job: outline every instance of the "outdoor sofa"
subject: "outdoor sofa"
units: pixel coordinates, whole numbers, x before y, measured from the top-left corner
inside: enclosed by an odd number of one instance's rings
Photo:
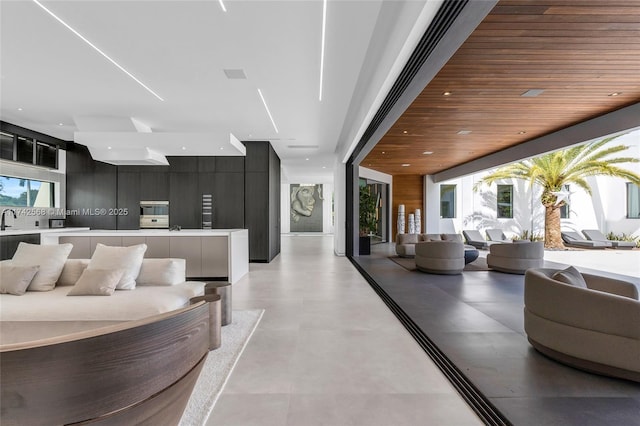
[[[524,327],[529,341],[535,349],[551,358],[571,366],[592,372],[640,382],[640,302],[638,298],[638,289],[634,284],[616,279],[581,273],[571,267],[564,270],[539,268],[528,269],[525,274],[524,285]]]
[[[488,267],[494,270],[507,273],[520,274],[524,274],[527,269],[532,268],[539,268],[543,266],[544,260],[544,244],[541,242],[520,242],[512,244],[492,244],[489,248],[489,252],[486,257]]]

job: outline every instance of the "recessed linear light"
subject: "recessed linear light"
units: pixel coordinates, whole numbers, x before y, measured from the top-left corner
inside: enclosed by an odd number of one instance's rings
[[[621,92],[616,92],[608,94],[608,96],[613,97],[617,96],[621,94]]]
[[[223,2],[223,0],[219,0],[219,3],[221,7],[224,12],[227,12],[227,10]]]
[[[472,131],[470,130],[461,130],[456,133],[459,135],[467,135],[472,133]]]
[[[276,132],[277,133],[279,133],[278,129],[272,116],[265,99],[261,91],[261,89],[257,89],[260,97],[261,98],[267,113],[269,117]]]
[[[133,75],[123,67],[96,46],[77,31],[74,29],[37,0],[31,0],[44,10],[50,15],[82,40],[105,58],[130,77],[149,92],[161,101],[165,100],[157,94]]]
[[[320,73],[319,96],[319,101],[322,101],[323,87],[324,60],[325,52],[326,25],[327,0],[323,0],[323,5],[322,28],[321,50]]]
[[[405,163],[400,166],[404,167],[408,167],[411,165],[407,163]]]
[[[421,154],[426,155],[430,155],[434,153],[431,151],[425,151]]]

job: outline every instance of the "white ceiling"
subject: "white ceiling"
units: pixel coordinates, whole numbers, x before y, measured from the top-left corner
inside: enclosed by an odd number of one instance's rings
[[[365,122],[344,122],[356,110],[374,106],[361,104],[360,99],[373,99],[365,94],[380,92],[383,81],[370,78],[374,72],[391,72],[400,52],[380,53],[385,50],[397,50],[398,43],[385,43],[386,39],[406,41],[421,12],[428,7],[436,9],[439,1],[419,0],[407,1],[329,0],[327,12],[327,32],[323,99],[319,101],[322,1],[253,1],[225,0],[227,12],[223,12],[217,0],[187,1],[42,1],[44,5],[126,69],[165,100],[160,101],[30,0],[1,0],[0,5],[1,91],[0,104],[2,120],[71,141],[79,130],[73,117],[115,118],[132,118],[158,132],[178,133],[174,153],[164,146],[164,155],[216,155],[217,141],[228,144],[230,132],[241,140],[270,140],[282,160],[284,174],[292,181],[310,176],[332,175],[336,149],[353,141],[339,140],[341,134],[354,134],[344,128],[361,128]],[[247,80],[228,80],[223,69],[243,69]],[[262,90],[279,131],[275,131],[258,94],[258,87]],[[189,138],[185,133],[209,134],[210,138]],[[372,81],[364,90],[356,91],[357,82]],[[363,63],[370,64],[372,57],[381,59],[374,67],[363,67]],[[312,149],[289,148],[288,145],[315,145]]]

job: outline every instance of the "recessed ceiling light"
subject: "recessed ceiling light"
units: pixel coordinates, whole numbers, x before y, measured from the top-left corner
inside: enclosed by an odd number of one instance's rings
[[[434,153],[431,151],[425,151],[421,154],[426,155],[430,155]]]
[[[470,130],[461,130],[456,133],[459,135],[467,135],[472,133],[472,131]]]
[[[404,167],[408,167],[411,165],[407,163],[405,163],[400,166]]]
[[[544,89],[530,89],[521,94],[520,96],[525,97],[535,97],[543,93],[544,91]]]
[[[221,7],[224,12],[227,12],[227,10],[223,2],[223,0],[219,0],[219,3]]]
[[[622,93],[620,92],[613,92],[615,93],[610,93],[608,96],[614,97],[619,95]]]
[[[409,131],[405,130],[404,129],[403,134],[407,134],[408,132]]]
[[[305,158],[305,161],[309,161],[309,158]]]
[[[16,109],[19,111],[22,111],[24,109],[20,107]]]
[[[527,134],[525,133],[527,132],[523,130],[523,131],[518,132],[519,135]]]
[[[184,146],[183,145],[181,149],[183,150],[185,150],[188,149]]]
[[[223,150],[224,150],[224,147],[221,147],[218,149]]]
[[[113,148],[110,146],[108,146],[107,149],[110,150]]]
[[[74,29],[37,0],[31,0],[35,3],[50,15],[82,40],[105,58],[135,81],[150,93],[152,94],[161,101],[165,100],[157,94],[128,71],[96,46],[77,31]]]
[[[63,123],[60,123],[57,125],[62,126],[63,126]]]
[[[384,151],[382,151],[382,154],[386,154],[386,152]]]
[[[453,93],[452,92],[446,91],[441,95],[445,96],[449,96]]]
[[[326,169],[326,166],[322,166],[322,169]]]

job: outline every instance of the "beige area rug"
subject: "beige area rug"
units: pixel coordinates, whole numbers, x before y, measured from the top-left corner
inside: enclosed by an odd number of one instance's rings
[[[264,310],[234,310],[232,314],[232,323],[222,328],[222,344],[220,348],[209,353],[181,419],[180,426],[201,426],[205,424],[217,401],[233,369],[262,317]]]
[[[414,258],[405,258],[397,256],[389,256],[389,259],[406,269],[410,271],[418,271],[415,262]],[[488,266],[484,257],[480,257],[474,261],[468,264],[464,267],[463,271],[487,271],[491,270]]]

